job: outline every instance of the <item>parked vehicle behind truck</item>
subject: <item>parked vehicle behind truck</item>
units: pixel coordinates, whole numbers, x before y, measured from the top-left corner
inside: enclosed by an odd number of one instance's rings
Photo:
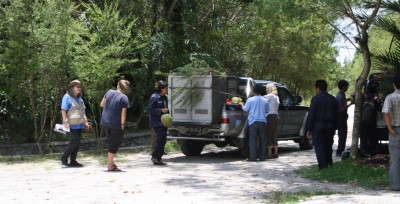
[[[244,101],[251,96],[251,88],[256,83],[263,83],[267,81],[256,81],[248,77],[236,77],[212,75],[187,76],[171,73],[168,78],[169,88],[169,103],[170,113],[172,117],[172,126],[168,128],[168,139],[176,139],[181,148],[181,151],[187,156],[195,156],[201,154],[204,146],[212,143],[219,147],[223,147],[228,145],[238,147],[242,155],[246,157],[247,141],[248,133],[247,112],[243,111],[240,105],[229,100],[233,97],[240,97]],[[308,111],[308,107],[300,105],[299,97],[295,97],[282,85],[276,83],[281,100],[282,106],[279,111],[281,116],[280,131],[278,135],[278,140],[293,140],[299,143],[301,149],[311,149],[312,146],[304,133],[304,127],[306,115]]]

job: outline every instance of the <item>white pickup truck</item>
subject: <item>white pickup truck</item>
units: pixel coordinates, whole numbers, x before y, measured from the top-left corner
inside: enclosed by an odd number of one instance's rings
[[[241,97],[244,101],[251,96],[251,88],[256,82],[265,85],[269,83],[273,83],[277,86],[281,104],[279,111],[280,119],[278,140],[293,140],[299,143],[301,149],[311,149],[312,145],[305,135],[303,129],[306,117],[309,107],[300,105],[301,97],[294,97],[283,85],[270,81],[254,80],[248,77],[234,77],[211,75],[213,74],[186,77],[172,72],[168,77],[169,91],[169,106],[172,117],[172,126],[168,128],[168,139],[176,139],[181,148],[181,151],[187,156],[195,156],[201,154],[203,147],[207,144],[213,143],[220,148],[229,145],[238,147],[243,157],[246,156],[248,151],[247,139],[248,133],[247,112],[243,111],[240,105],[232,103],[226,100],[235,97]]]

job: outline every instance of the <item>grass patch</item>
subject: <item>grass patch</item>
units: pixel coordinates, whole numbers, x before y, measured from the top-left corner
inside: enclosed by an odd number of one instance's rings
[[[343,183],[350,184],[366,188],[381,188],[389,184],[388,177],[389,179],[388,173],[386,170],[379,168],[375,168],[365,165],[360,164],[358,161],[350,158],[346,160],[342,161],[335,162],[333,166],[330,167],[323,170],[318,169],[317,165],[313,165],[309,167],[302,168],[295,171],[300,175],[308,179],[314,180],[318,180],[324,182],[330,182]]]
[[[275,192],[268,195],[266,195],[266,199],[268,199],[267,203],[278,204],[294,204],[299,202],[305,200],[305,199],[313,196],[326,195],[339,194],[336,192],[332,192],[314,191],[301,191],[297,192]]]

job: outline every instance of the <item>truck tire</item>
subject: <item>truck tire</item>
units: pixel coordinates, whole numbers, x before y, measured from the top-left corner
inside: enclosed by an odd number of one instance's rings
[[[303,150],[308,150],[313,149],[312,141],[308,139],[308,137],[307,136],[303,136],[299,143],[300,149]]]
[[[205,144],[203,142],[188,140],[177,140],[177,141],[180,146],[182,153],[186,156],[196,156],[200,155],[203,149]]]

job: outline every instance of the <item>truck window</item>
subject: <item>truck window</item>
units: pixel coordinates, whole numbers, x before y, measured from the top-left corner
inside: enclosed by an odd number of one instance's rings
[[[291,93],[286,89],[282,87],[277,87],[279,99],[280,99],[280,105],[282,105],[286,107],[292,107],[294,104],[294,99]]]

